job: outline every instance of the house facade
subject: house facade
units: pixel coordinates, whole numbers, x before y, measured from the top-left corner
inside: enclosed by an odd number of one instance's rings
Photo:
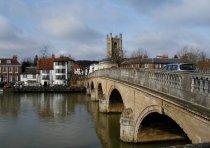
[[[26,86],[37,86],[39,85],[38,81],[39,83],[39,75],[36,70],[36,67],[26,67],[25,72],[23,72],[20,76],[20,81],[25,83],[23,84]]]
[[[74,63],[74,74],[79,75],[85,75],[85,72],[84,67],[83,69],[81,65],[76,63],[75,65]]]
[[[0,58],[0,82],[8,82],[6,83],[11,82],[20,81],[21,67],[21,65],[17,59],[17,56],[14,55],[13,58]]]
[[[56,58],[53,55],[52,58],[45,58],[39,59],[37,65],[37,69],[39,73],[39,83],[42,85],[46,85],[44,84],[51,85],[66,85],[71,76],[73,72],[73,65],[74,61],[68,57],[60,56],[62,57]]]

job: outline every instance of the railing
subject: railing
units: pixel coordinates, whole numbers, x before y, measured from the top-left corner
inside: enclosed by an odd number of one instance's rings
[[[206,109],[210,112],[210,75],[208,74],[194,73],[184,73],[168,72],[159,70],[151,69],[136,69],[116,68],[117,69],[111,68],[113,69],[105,69],[96,71],[88,75],[89,78],[94,77],[105,77],[119,80],[131,83],[154,91],[155,92],[160,92],[163,94],[170,95],[172,99],[174,97],[173,101],[176,100],[176,101],[185,103],[187,102],[191,104],[192,107],[194,105],[202,107],[199,109]]]
[[[197,70],[199,71],[197,72],[205,74],[210,74],[210,68],[202,68]]]

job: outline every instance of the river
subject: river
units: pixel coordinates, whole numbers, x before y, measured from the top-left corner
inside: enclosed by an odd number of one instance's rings
[[[92,102],[87,94],[79,93],[70,94],[66,93],[40,93],[34,94],[30,93],[26,94],[4,94],[0,94],[0,147],[3,148],[71,148],[98,148],[102,147],[107,148],[149,148],[181,144],[176,142],[167,142],[143,144],[128,144],[120,141],[119,136],[120,126],[119,124],[120,114],[106,114],[98,112],[98,102]]]

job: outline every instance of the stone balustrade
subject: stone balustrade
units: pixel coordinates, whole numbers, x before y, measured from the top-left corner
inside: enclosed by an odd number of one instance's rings
[[[202,68],[197,70],[199,73],[210,74],[210,68]]]
[[[103,77],[110,78],[126,82],[131,83],[143,88],[154,91],[154,93],[161,93],[162,95],[166,95],[170,96],[169,99],[174,99],[172,100],[178,102],[182,103],[186,103],[188,107],[189,106],[193,107],[196,106],[196,109],[200,111],[203,110],[209,112],[205,114],[210,114],[210,74],[197,73],[169,72],[160,70],[150,69],[139,69],[119,68],[113,68],[109,69],[104,69],[96,71],[90,74],[89,73],[89,78],[92,77]]]

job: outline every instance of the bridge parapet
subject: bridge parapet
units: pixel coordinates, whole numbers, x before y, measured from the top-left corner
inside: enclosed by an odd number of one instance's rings
[[[159,70],[149,69],[138,69],[118,68],[114,68],[108,69],[99,70],[89,74],[89,78],[94,77],[104,77],[118,80],[126,82],[137,85],[146,89],[149,91],[153,91],[157,93],[161,93],[163,95],[169,95],[168,99],[172,99],[172,101],[182,105],[182,106],[192,108],[190,109],[196,110],[197,113],[201,112],[200,113],[207,118],[210,119],[210,75],[198,73],[184,73],[168,72]]]

